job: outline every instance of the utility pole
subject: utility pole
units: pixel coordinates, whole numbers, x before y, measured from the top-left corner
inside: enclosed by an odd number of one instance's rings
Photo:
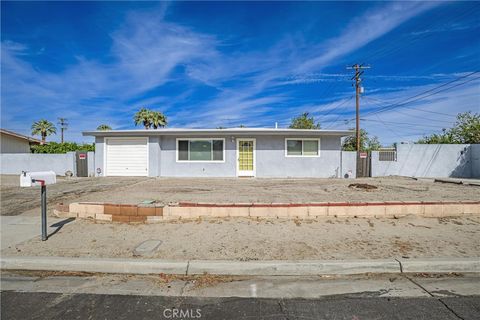
[[[61,133],[61,143],[64,143],[64,131],[67,130],[68,125],[67,120],[68,119],[64,118],[59,117],[58,120],[58,124],[60,125]]]
[[[361,83],[362,79],[359,77],[364,73],[363,69],[368,69],[371,67],[357,64],[354,65],[350,67],[347,67],[347,69],[351,69],[355,70],[355,74],[351,79],[351,80],[355,80],[356,102],[356,146],[357,152],[361,151],[360,118],[360,94],[363,93],[362,86],[361,88]]]

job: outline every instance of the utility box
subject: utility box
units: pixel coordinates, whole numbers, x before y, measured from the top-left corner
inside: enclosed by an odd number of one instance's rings
[[[56,176],[55,172],[51,171],[45,171],[43,172],[22,172],[20,176],[20,187],[30,187],[41,186],[41,182],[34,182],[31,180],[36,180],[34,181],[40,180],[44,181],[45,185],[54,184],[56,183]]]

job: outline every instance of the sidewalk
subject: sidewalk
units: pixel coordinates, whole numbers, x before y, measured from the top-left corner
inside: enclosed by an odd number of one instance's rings
[[[41,236],[41,218],[39,212],[38,216],[27,216],[23,215],[17,216],[0,216],[0,228],[1,250],[5,249],[24,242]],[[47,232],[50,236],[56,233],[67,223],[72,222],[70,219],[47,217]]]

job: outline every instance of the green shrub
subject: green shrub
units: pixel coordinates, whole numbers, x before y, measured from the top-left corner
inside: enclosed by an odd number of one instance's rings
[[[43,145],[35,145],[31,147],[32,153],[40,153],[59,154],[68,152],[79,151],[95,151],[95,144],[79,144],[72,142],[59,143],[55,142],[50,142]]]

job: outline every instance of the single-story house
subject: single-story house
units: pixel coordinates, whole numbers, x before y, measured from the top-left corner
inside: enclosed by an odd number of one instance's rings
[[[342,177],[342,161],[341,138],[353,134],[348,130],[315,130],[256,128],[212,129],[179,129],[167,128],[155,130],[125,130],[91,131],[83,132],[83,136],[94,136],[96,148],[95,155],[95,167],[97,176],[140,176],[163,177]]]
[[[4,154],[19,153],[32,153],[30,148],[32,144],[40,144],[41,142],[40,140],[27,136],[8,130],[0,128],[0,153]]]

